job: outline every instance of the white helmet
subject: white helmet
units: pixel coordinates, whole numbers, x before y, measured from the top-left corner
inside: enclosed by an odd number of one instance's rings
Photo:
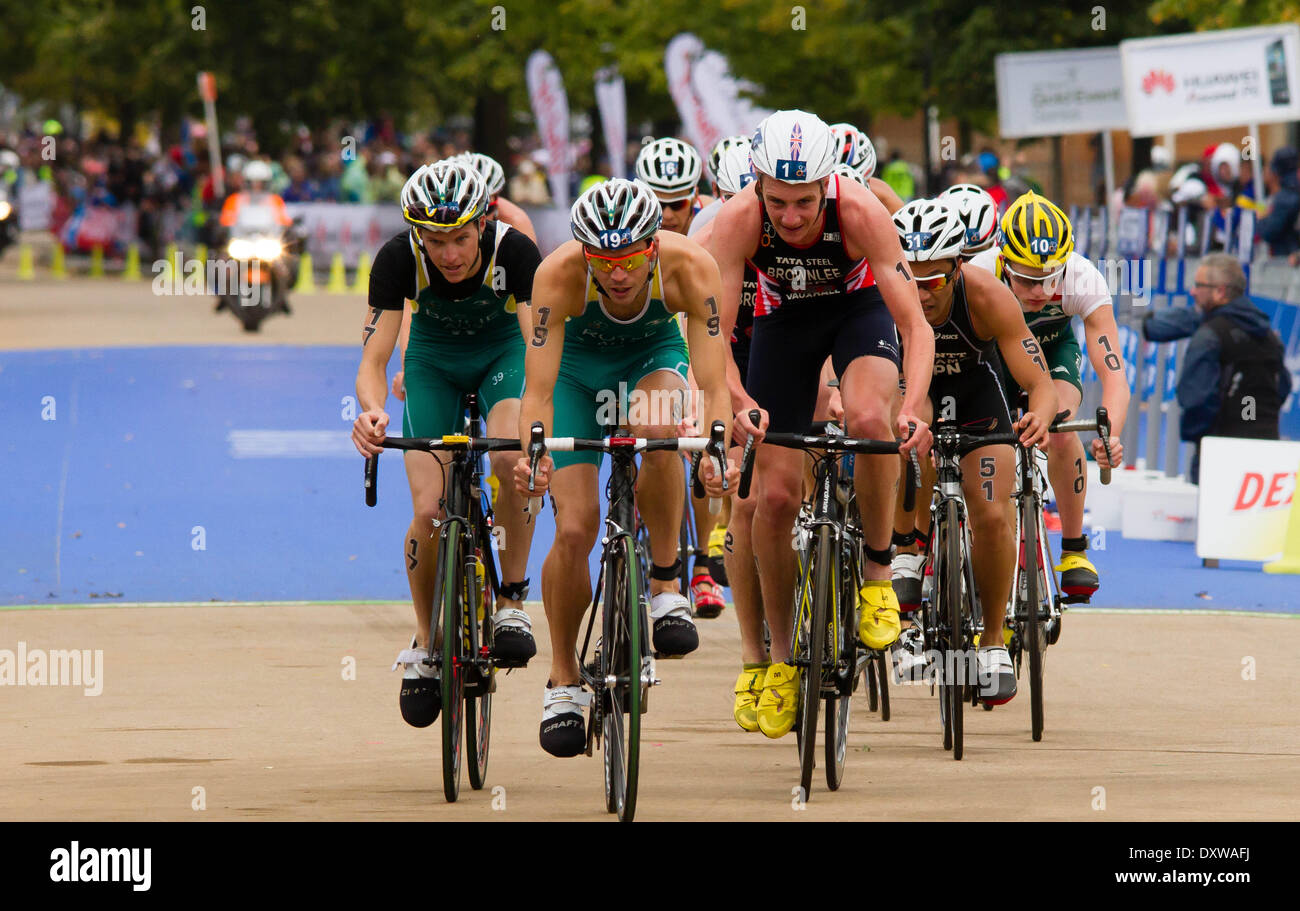
[[[830,175],[836,163],[835,141],[829,127],[818,116],[799,110],[788,110],[774,112],[760,123],[753,136],[751,152],[754,173],[769,176],[787,183],[798,184],[816,182]]]
[[[750,160],[750,149],[747,143],[743,146],[734,146],[724,152],[716,169],[716,182],[718,190],[726,197],[734,196],[756,179]]]
[[[936,197],[957,210],[966,230],[966,241],[962,255],[969,256],[989,248],[994,244],[998,227],[997,206],[993,198],[982,188],[973,183],[954,184]]]
[[[408,180],[402,189],[401,202],[404,219],[413,226],[429,228],[435,230],[450,230],[464,226],[485,214],[488,202],[487,190],[477,171],[463,160],[447,159],[419,167]]]
[[[495,196],[501,193],[505,187],[505,179],[502,166],[494,159],[484,154],[476,152],[466,152],[453,157],[467,163],[476,170],[486,185],[489,196]]]
[[[243,169],[243,175],[244,179],[250,182],[258,182],[269,183],[272,179],[273,174],[270,165],[263,161],[254,159],[247,162]]]
[[[841,164],[849,165],[859,171],[864,178],[870,178],[874,173],[877,161],[875,149],[865,132],[848,123],[837,123],[829,127],[835,139],[837,161]]]
[[[1240,172],[1241,156],[1236,146],[1231,143],[1223,142],[1216,147],[1211,156],[1211,175],[1215,180],[1219,180],[1218,171],[1220,165],[1228,165],[1232,180],[1237,180]]]
[[[865,188],[869,188],[866,178],[855,168],[847,164],[842,163],[835,165],[834,173],[843,178],[849,179],[859,184]]]
[[[571,228],[574,238],[586,245],[608,250],[619,249],[651,236],[659,229],[662,219],[662,208],[653,191],[645,184],[620,178],[613,178],[594,185],[580,195],[571,208]]]
[[[750,145],[750,140],[748,136],[732,135],[723,138],[716,143],[709,154],[709,165],[710,173],[716,178],[719,172],[720,161],[723,154],[733,148],[742,147],[748,152]]]
[[[662,194],[672,200],[689,197],[695,193],[702,173],[702,163],[699,155],[691,145],[679,139],[670,137],[654,140],[642,147],[635,163],[635,176],[657,193]]]
[[[904,253],[909,262],[923,262],[960,257],[965,243],[965,227],[956,209],[943,201],[923,198],[910,201],[893,215],[893,222],[899,234]]]

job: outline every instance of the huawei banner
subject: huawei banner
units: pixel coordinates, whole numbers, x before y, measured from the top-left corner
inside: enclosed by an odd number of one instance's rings
[[[1130,133],[1136,137],[1259,123],[1300,120],[1300,24],[1287,24],[1122,41],[1120,45],[1124,91]]]
[[[613,177],[626,177],[628,173],[626,159],[627,131],[625,90],[623,80],[616,67],[609,67],[596,71],[595,92],[603,128],[604,137]]]
[[[1127,122],[1120,71],[1120,54],[1118,48],[1107,48],[1000,54],[995,58],[999,129],[1003,138],[1049,136],[1127,128]]]
[[[554,206],[565,209],[569,208],[569,110],[562,77],[551,56],[543,50],[536,50],[528,59],[526,66],[526,81],[537,128],[547,152],[547,169]]]
[[[1297,473],[1300,469],[1300,442],[1207,437],[1202,440],[1197,521],[1196,550],[1198,557],[1266,562],[1277,558],[1282,552],[1290,512],[1294,507]]]

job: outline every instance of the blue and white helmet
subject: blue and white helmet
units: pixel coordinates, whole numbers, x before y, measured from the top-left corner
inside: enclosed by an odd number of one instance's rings
[[[702,162],[694,147],[682,140],[670,137],[653,140],[642,147],[635,163],[636,178],[671,201],[692,196],[696,191],[702,172]]]
[[[734,146],[723,153],[717,167],[716,176],[717,188],[724,197],[730,197],[740,192],[757,178],[751,166],[749,145]]]
[[[614,250],[630,245],[655,234],[662,223],[662,207],[648,185],[617,177],[594,185],[580,195],[571,208],[571,229],[574,238],[586,245],[607,250]]]
[[[710,173],[716,178],[719,172],[720,162],[723,155],[732,148],[742,147],[748,152],[751,143],[749,136],[737,135],[722,137],[710,151],[708,161]]]
[[[993,198],[982,188],[974,184],[964,183],[953,185],[939,194],[938,199],[957,209],[966,229],[966,242],[962,256],[970,256],[987,249],[995,244],[998,225],[997,206]]]
[[[829,126],[835,139],[837,162],[848,165],[859,171],[865,180],[874,174],[877,162],[876,153],[873,145],[865,133],[851,124],[842,122]]]
[[[923,262],[953,258],[957,258],[962,254],[965,242],[965,226],[955,207],[941,200],[920,198],[910,201],[892,216],[905,255],[909,262]]]
[[[814,114],[797,110],[776,111],[761,122],[753,135],[751,153],[753,168],[756,174],[766,175],[786,183],[799,184],[819,181],[830,175],[837,161],[834,137],[826,123]]]

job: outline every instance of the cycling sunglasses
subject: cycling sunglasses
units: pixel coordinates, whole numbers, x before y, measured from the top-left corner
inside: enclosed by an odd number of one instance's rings
[[[951,271],[932,276],[920,277],[922,276],[913,276],[919,289],[929,292],[940,290],[945,287],[952,281],[961,265],[956,263]]]
[[[1048,293],[1054,293],[1064,275],[1065,265],[1059,267],[1051,273],[1045,276],[1028,276],[1016,271],[1004,263],[1004,270],[1020,284],[1030,288],[1041,284]]]
[[[474,212],[462,213],[458,205],[451,204],[434,207],[427,207],[419,205],[412,205],[407,207],[406,212],[407,220],[412,223],[428,227],[441,229],[458,228],[472,220],[475,216]]]
[[[605,273],[610,273],[619,266],[629,272],[639,268],[654,258],[658,249],[658,242],[656,237],[646,249],[621,256],[610,257],[592,253],[584,247],[584,254],[590,267]]]
[[[675,212],[679,211],[692,204],[692,198],[689,197],[684,199],[672,201],[661,201],[661,207],[665,209],[669,209]]]

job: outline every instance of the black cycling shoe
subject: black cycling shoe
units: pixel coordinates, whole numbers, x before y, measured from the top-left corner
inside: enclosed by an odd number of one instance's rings
[[[403,719],[412,726],[419,728],[428,727],[436,721],[440,713],[441,703],[440,679],[432,677],[417,676],[409,678],[403,677],[399,701]]]
[[[675,591],[654,596],[651,600],[650,617],[653,622],[653,646],[658,656],[665,658],[678,658],[697,650],[699,643],[698,633],[690,615],[690,602]]]
[[[582,690],[581,686],[564,686],[552,688],[548,680],[544,701],[544,710],[539,732],[539,743],[548,754],[561,758],[575,757],[585,751],[587,737],[583,707],[590,703],[591,694]]]

